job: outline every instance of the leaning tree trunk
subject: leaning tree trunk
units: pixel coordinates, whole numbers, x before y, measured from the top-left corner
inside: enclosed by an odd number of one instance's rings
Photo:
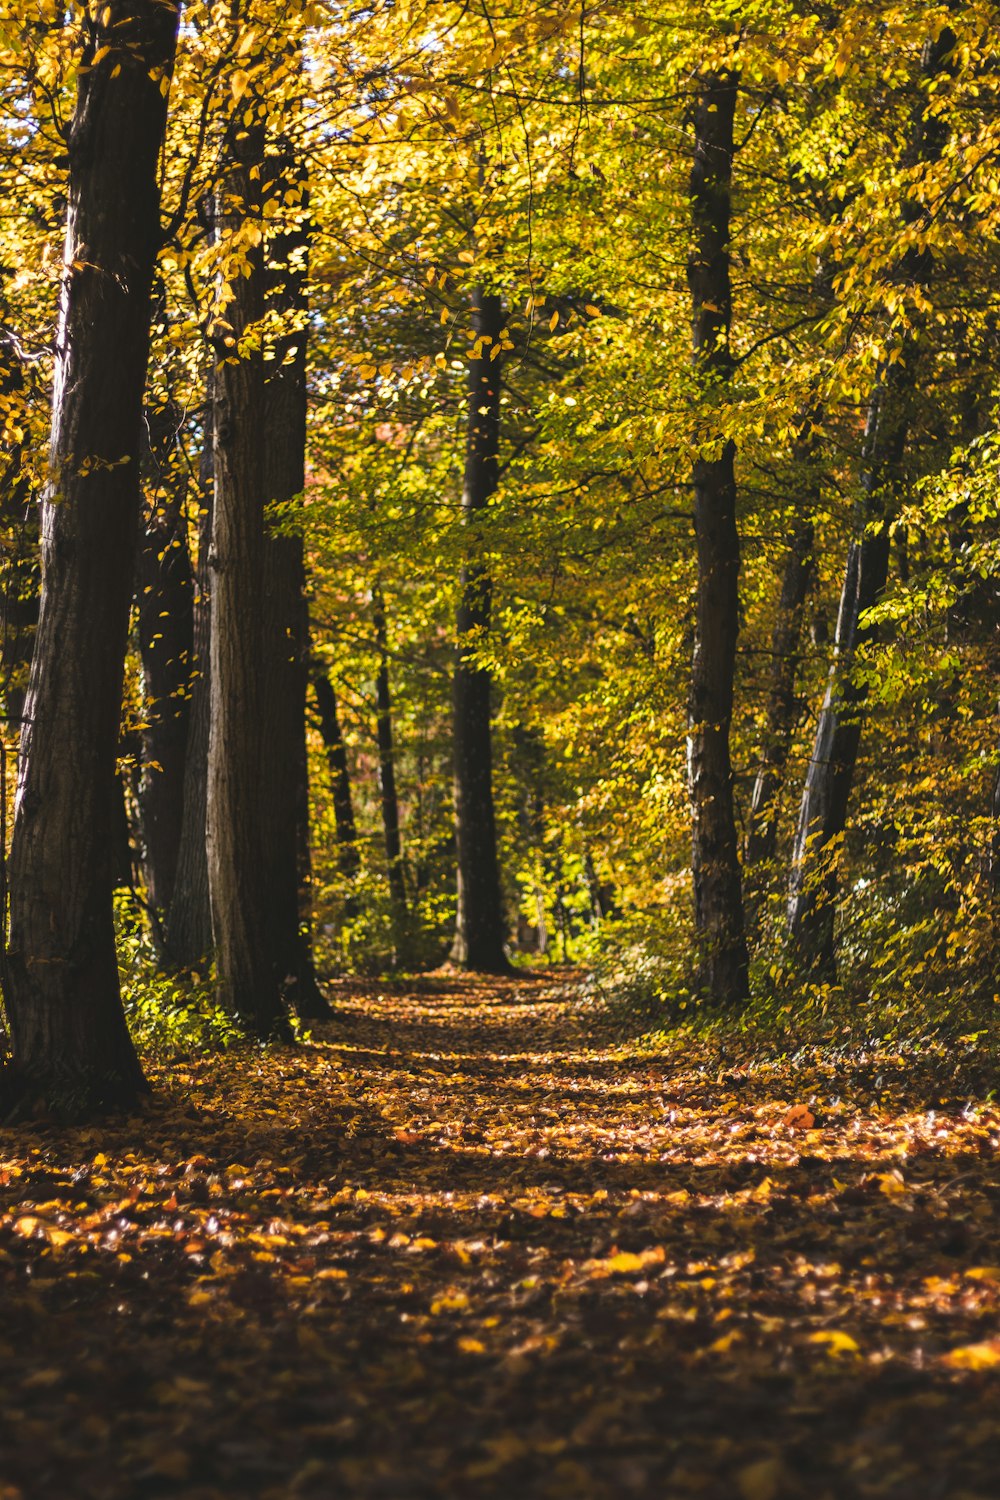
[[[312,962],[311,923],[303,865],[308,856],[308,775],[305,717],[309,634],[303,537],[279,529],[269,531],[264,544],[264,590],[262,598],[263,660],[260,707],[262,723],[259,799],[261,804],[263,875],[266,903],[266,935],[274,970],[286,1000],[293,1004],[300,1016],[317,1019],[331,1013],[318,987]],[[264,397],[265,424],[264,481],[266,502],[288,503],[304,491],[307,420],[305,283],[309,230],[304,218],[307,206],[303,175],[292,157],[283,154],[274,161],[266,192],[281,205],[279,213],[294,220],[267,244],[267,311],[282,322],[268,363]]]
[[[207,795],[207,766],[211,705],[210,680],[211,578],[210,557],[213,509],[212,439],[214,391],[214,377],[209,378],[204,422],[206,438],[200,474],[204,503],[199,529],[198,554],[193,603],[193,653],[190,677],[190,701],[184,772],[183,801],[174,886],[164,936],[164,958],[169,967],[191,970],[206,960],[213,947],[206,844]]]
[[[765,731],[753,790],[746,838],[745,861],[749,872],[769,866],[775,855],[778,827],[778,805],[798,709],[796,686],[800,658],[804,608],[813,577],[814,495],[809,495],[808,514],[795,524],[785,562],[771,643],[771,655]]]
[[[698,562],[696,625],[689,707],[688,760],[693,819],[692,858],[696,927],[703,988],[715,1002],[740,1004],[749,994],[748,958],[734,801],[730,743],[738,621],[739,541],[736,518],[735,445],[713,433],[710,452],[696,457],[693,473],[694,515]],[[710,411],[722,401],[733,367],[728,343],[731,317],[730,248],[731,181],[738,77],[729,70],[702,74],[695,109],[695,150],[690,183],[693,239],[687,275],[692,299],[693,363]]]
[[[462,570],[457,615],[457,654],[453,685],[454,796],[457,850],[458,900],[456,931],[451,957],[463,969],[502,974],[510,969],[505,950],[506,924],[500,877],[492,777],[491,674],[475,657],[488,637],[491,618],[491,579],[483,565],[470,560]],[[476,354],[469,363],[467,436],[462,505],[464,521],[471,532],[496,489],[499,475],[500,405],[502,355],[497,353],[504,327],[504,313],[500,297],[478,289],[472,315]]]
[[[386,622],[383,596],[380,587],[373,590],[373,612],[378,660],[376,683],[377,735],[379,759],[378,781],[389,890],[394,964],[401,965],[407,961],[409,916],[402,850],[398,796],[396,787],[395,758]]]
[[[882,366],[869,405],[861,464],[860,500],[842,588],[833,659],[804,789],[793,855],[788,908],[791,950],[800,969],[829,981],[836,976],[835,923],[841,850],[860,747],[867,684],[854,673],[858,653],[877,639],[877,629],[865,616],[880,598],[887,582],[890,552],[890,526],[908,432],[909,412],[915,385],[916,337],[909,330]],[[940,119],[923,110],[918,115],[909,160],[930,162],[940,155],[946,136]],[[904,256],[897,278],[900,283],[921,286],[928,284],[933,266],[929,250],[911,250]],[[923,74],[927,80],[940,73],[956,39],[947,27],[924,51]],[[924,212],[916,201],[903,206],[904,223],[916,223]]]
[[[182,826],[186,755],[189,729],[193,634],[193,577],[184,512],[185,482],[175,471],[179,410],[172,405],[148,415],[149,451],[147,458],[147,513],[141,536],[137,589],[138,632],[142,667],[144,705],[139,796],[145,882],[148,900],[162,929],[173,897]]]
[[[249,1034],[264,1038],[290,1034],[270,951],[268,905],[263,866],[265,835],[260,783],[262,760],[261,684],[264,672],[261,608],[264,582],[265,525],[264,520],[265,412],[264,363],[255,332],[265,313],[261,180],[264,138],[263,103],[255,96],[245,96],[228,142],[230,161],[220,188],[216,220],[223,266],[223,289],[214,325],[217,353],[214,440],[215,482],[210,566],[212,570],[211,645],[211,702],[207,786],[207,854],[217,975],[223,1002]]]
[[[69,177],[64,281],[57,338],[49,485],[43,504],[42,593],[25,717],[10,867],[10,931],[3,983],[12,1049],[12,1091],[70,1113],[132,1102],[147,1087],[122,1014],[112,908],[111,839],[124,659],[134,576],[140,497],[141,417],[149,343],[151,278],[160,239],[157,167],[166,121],[166,93],[178,32],[178,6],[159,0],[107,0],[90,20],[68,145]]]

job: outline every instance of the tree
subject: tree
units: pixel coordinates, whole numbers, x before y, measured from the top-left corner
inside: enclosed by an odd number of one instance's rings
[[[149,441],[147,460],[147,505],[141,535],[137,591],[137,618],[144,691],[144,722],[142,732],[142,774],[139,792],[147,897],[156,918],[158,943],[173,899],[182,828],[185,775],[190,716],[192,658],[194,649],[194,582],[184,511],[186,480],[178,471],[176,450],[181,414],[175,405],[146,412]]]
[[[219,190],[216,220],[222,267],[219,303],[212,324],[217,353],[214,399],[214,496],[210,565],[212,573],[210,672],[211,709],[208,754],[206,835],[214,946],[222,1000],[249,1033],[264,1038],[289,1034],[278,979],[272,960],[264,872],[265,828],[259,780],[263,761],[261,695],[265,656],[260,604],[265,574],[265,388],[260,326],[265,312],[262,189],[267,104],[256,91],[239,101],[227,137],[225,170]]]
[[[745,1000],[749,992],[748,961],[729,743],[739,614],[739,540],[736,518],[735,444],[731,437],[714,432],[695,461],[693,473],[695,529],[698,555],[698,590],[689,715],[688,758],[693,814],[693,869],[696,923],[704,987],[715,1001],[731,1005]],[[692,343],[695,369],[708,400],[720,403],[732,370],[729,336],[732,308],[730,276],[730,200],[738,78],[730,68],[703,73],[699,79],[694,113],[695,147],[690,183],[693,241],[687,269],[692,301]]]
[[[474,351],[468,365],[466,454],[462,495],[462,515],[471,534],[469,559],[462,570],[456,623],[457,642],[453,689],[454,786],[458,879],[458,906],[452,961],[461,967],[491,973],[504,973],[510,968],[505,951],[506,925],[499,869],[493,787],[490,671],[477,656],[486,646],[490,626],[492,585],[487,570],[475,557],[475,524],[497,487],[500,431],[501,341],[505,321],[501,298],[481,288],[476,291],[472,319]]]
[[[378,746],[378,780],[384,844],[387,866],[394,954],[393,961],[397,967],[407,962],[409,918],[400,826],[399,802],[397,792],[388,642],[384,598],[380,585],[372,590],[373,619],[378,657],[376,676],[376,727]]]
[[[69,1112],[132,1103],[146,1087],[121,1006],[112,909],[111,828],[124,659],[134,573],[140,498],[141,418],[149,340],[151,285],[160,236],[157,164],[166,125],[166,101],[178,30],[178,6],[167,0],[109,0],[88,23],[68,140],[69,176],[64,276],[53,396],[49,486],[43,500],[41,604],[27,700],[10,867],[10,930],[3,977],[12,1051],[11,1081],[15,1092]]]
[[[313,970],[308,910],[302,902],[309,875],[302,861],[308,850],[308,772],[305,727],[309,642],[309,623],[302,535],[282,528],[280,511],[301,496],[305,487],[307,406],[306,371],[306,276],[309,241],[307,181],[289,145],[283,142],[277,155],[267,159],[265,192],[269,237],[266,243],[266,313],[275,321],[276,333],[269,346],[264,385],[264,495],[277,514],[264,540],[262,616],[263,671],[259,709],[261,717],[259,799],[262,811],[263,883],[266,896],[265,916],[272,966],[287,999],[303,1017],[318,1018],[330,1013]]]
[[[788,911],[791,945],[799,965],[829,979],[835,975],[834,929],[839,878],[838,867],[862,735],[862,712],[868,693],[867,679],[857,671],[859,654],[877,639],[878,627],[871,614],[887,584],[890,555],[890,525],[899,507],[902,461],[910,427],[917,377],[918,341],[913,329],[905,327],[883,357],[869,405],[860,473],[860,499],[841,592],[834,654],[805,783],[793,855]],[[930,162],[941,153],[947,133],[925,102],[918,105],[909,152],[913,165]],[[894,276],[897,286],[926,286],[933,265],[927,248],[907,248]],[[924,49],[921,70],[924,87],[942,71],[955,44],[955,33],[947,26]],[[919,201],[909,200],[903,204],[903,223],[915,224],[923,216]]]

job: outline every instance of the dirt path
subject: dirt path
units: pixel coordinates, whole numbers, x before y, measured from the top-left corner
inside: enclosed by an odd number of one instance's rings
[[[435,976],[406,993],[340,988],[340,1015],[309,1048],[189,1063],[157,1078],[158,1101],[143,1119],[85,1131],[0,1132],[0,1500],[64,1497],[409,1497],[706,1500],[851,1500],[852,1496],[952,1500],[995,1497],[1000,1466],[1000,1273],[996,1110],[941,1107],[883,1079],[877,1107],[859,1083],[823,1063],[728,1073],[611,1047],[562,980],[479,985]]]

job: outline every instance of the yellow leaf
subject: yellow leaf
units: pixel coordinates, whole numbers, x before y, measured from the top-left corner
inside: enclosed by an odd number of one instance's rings
[[[897,1170],[889,1173],[877,1174],[881,1193],[889,1197],[900,1196],[908,1191],[901,1175]]]
[[[975,1280],[987,1282],[1000,1282],[1000,1268],[994,1267],[977,1267],[968,1269],[965,1273],[966,1277]]]
[[[1000,1364],[1000,1339],[959,1347],[942,1357],[942,1363],[954,1368],[976,1371],[995,1367]]]
[[[641,1271],[654,1264],[662,1264],[666,1258],[662,1245],[640,1253],[618,1252],[607,1258],[591,1260],[584,1264],[584,1271],[593,1276],[607,1276],[615,1274],[627,1274]]]
[[[237,69],[232,76],[230,85],[232,96],[234,103],[238,103],[246,92],[249,85],[249,76],[247,72],[241,69]]]
[[[550,319],[548,325],[550,331],[554,331],[559,322],[559,315],[558,311],[554,311]]]
[[[438,1315],[443,1312],[460,1311],[467,1309],[469,1305],[468,1296],[462,1292],[444,1293],[432,1302],[430,1310],[433,1315]]]
[[[739,1331],[734,1329],[716,1340],[709,1346],[707,1352],[712,1353],[727,1353],[737,1343],[741,1341],[742,1335]]]
[[[840,1331],[828,1330],[821,1330],[810,1335],[810,1342],[825,1345],[830,1354],[837,1355],[848,1353],[860,1353],[860,1347],[852,1337]]]
[[[473,1354],[480,1354],[486,1352],[486,1346],[480,1341],[474,1338],[464,1337],[457,1340],[457,1347],[461,1352]]]

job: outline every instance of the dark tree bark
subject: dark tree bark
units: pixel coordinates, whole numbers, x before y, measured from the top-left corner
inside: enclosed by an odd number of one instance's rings
[[[778,805],[798,709],[796,686],[801,649],[804,609],[814,574],[813,556],[815,495],[808,496],[808,514],[798,521],[793,531],[783,571],[781,588],[771,643],[771,659],[764,739],[753,790],[746,839],[745,859],[748,870],[768,865],[774,859],[778,828]]]
[[[308,881],[308,773],[305,719],[309,633],[303,541],[301,536],[271,529],[264,544],[264,588],[262,600],[263,660],[260,706],[262,723],[259,797],[262,815],[262,849],[268,944],[274,970],[284,996],[303,1017],[319,1019],[331,1013],[318,987],[312,961]],[[265,431],[264,480],[266,502],[287,503],[304,491],[307,412],[305,298],[308,233],[304,176],[291,156],[283,154],[269,162],[267,191],[283,205],[279,212],[289,216],[288,194],[297,194],[298,201],[290,210],[299,218],[269,242],[267,258],[267,311],[282,320],[282,330],[275,339],[264,390]]]
[[[841,850],[860,747],[867,684],[854,673],[858,651],[877,639],[877,627],[862,618],[879,600],[887,582],[890,554],[890,524],[897,499],[916,375],[916,336],[907,331],[891,359],[884,363],[869,405],[861,462],[860,500],[842,588],[833,659],[804,788],[793,855],[788,908],[791,952],[800,968],[827,980],[836,976],[835,925]],[[931,161],[941,152],[945,137],[940,120],[927,115],[922,105],[916,115],[910,162]],[[933,266],[928,251],[909,251],[903,259],[897,278],[901,283],[926,285]],[[954,34],[947,28],[924,50],[923,73],[927,79],[940,72],[955,43]],[[903,222],[915,223],[923,210],[914,202],[903,206]]]
[[[385,611],[381,589],[375,588],[372,596],[378,663],[376,679],[377,738],[378,744],[380,805],[386,858],[395,965],[405,964],[408,957],[409,914],[402,851],[398,797],[396,785],[392,706]]]
[[[356,876],[360,867],[360,858],[347,753],[339,718],[335,692],[328,677],[320,672],[311,679],[319,718],[320,732],[326,752],[331,782],[338,850],[338,869],[345,880],[350,881]]]
[[[182,810],[175,879],[165,932],[164,959],[172,968],[191,969],[204,962],[213,948],[206,843],[207,797],[207,768],[211,702],[210,634],[211,630],[211,569],[209,564],[213,513],[212,437],[214,377],[210,377],[205,413],[206,441],[200,477],[205,505],[201,515],[193,605],[193,648]]]
[[[89,22],[69,142],[69,178],[65,268],[57,346],[49,486],[44,499],[41,604],[27,701],[10,867],[10,932],[3,984],[12,1046],[11,1091],[70,1114],[132,1103],[147,1087],[123,1017],[118,977],[112,907],[112,829],[124,659],[134,577],[139,510],[142,402],[148,356],[152,273],[160,238],[157,166],[166,120],[165,82],[172,66],[178,29],[178,8],[161,0],[109,0]]]
[[[139,804],[147,898],[162,928],[173,897],[182,828],[186,756],[189,729],[194,620],[194,583],[184,510],[186,484],[174,465],[180,412],[174,406],[148,414],[147,507],[141,534],[137,594],[138,635],[142,662],[145,722],[142,734]]]
[[[265,313],[261,176],[264,151],[263,103],[251,95],[230,133],[228,167],[220,189],[216,215],[220,249],[226,264],[223,294],[214,325],[217,353],[214,440],[215,483],[210,564],[213,573],[211,620],[211,710],[208,755],[207,810],[207,853],[217,974],[223,1001],[248,1033],[262,1038],[290,1035],[269,945],[268,895],[264,880],[265,828],[260,782],[263,761],[261,691],[265,662],[261,615],[265,545],[265,405],[264,364],[260,348],[241,342]]]
[[[698,456],[693,469],[694,513],[698,560],[696,626],[689,708],[688,758],[693,820],[692,857],[696,928],[701,970],[700,981],[708,995],[718,1003],[739,1004],[749,996],[748,958],[734,801],[730,741],[739,603],[739,541],[736,518],[735,445],[724,439],[717,457]],[[721,402],[733,368],[728,342],[732,309],[729,242],[737,76],[729,70],[702,74],[694,113],[695,149],[690,184],[693,241],[687,268],[692,302],[692,339],[694,364],[708,404]]]
[[[476,663],[475,656],[489,634],[491,618],[491,580],[483,565],[471,559],[462,570],[457,615],[457,654],[453,685],[454,792],[457,849],[458,901],[456,932],[451,958],[461,968],[490,973],[509,972],[505,946],[507,930],[500,876],[492,779],[491,678],[488,669]],[[496,489],[499,475],[500,407],[502,355],[495,355],[504,327],[504,310],[499,296],[477,290],[471,319],[479,355],[469,363],[467,435],[462,505],[464,519],[471,532]]]

